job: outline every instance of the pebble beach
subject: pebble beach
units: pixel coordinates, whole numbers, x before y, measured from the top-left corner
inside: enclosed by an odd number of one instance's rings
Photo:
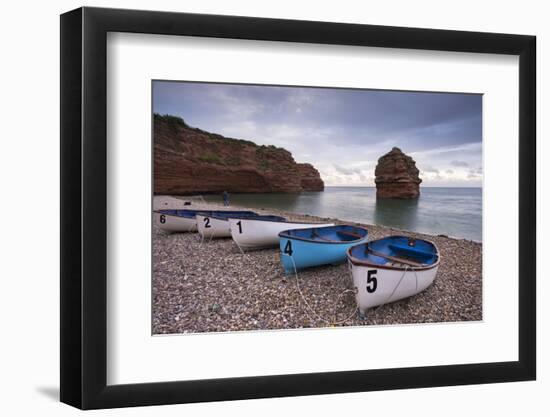
[[[474,241],[415,233],[375,225],[361,224],[270,209],[254,209],[257,213],[280,215],[293,221],[328,222],[365,226],[369,231],[369,241],[395,234],[430,240],[438,246],[441,257],[440,267],[433,284],[424,291],[412,297],[368,310],[365,317],[360,317],[357,312],[352,282],[347,264],[316,267],[298,272],[298,276],[284,274],[279,258],[279,248],[241,252],[231,238],[203,240],[198,233],[166,233],[153,225],[152,240],[153,255],[152,316],[152,334],[189,333],[314,328],[333,326],[354,326],[475,321],[482,321],[482,244]],[[245,207],[231,206],[227,207],[205,202],[199,197],[154,196],[154,209],[186,208],[201,209],[249,209]],[[183,206],[185,201],[191,202],[190,206]]]

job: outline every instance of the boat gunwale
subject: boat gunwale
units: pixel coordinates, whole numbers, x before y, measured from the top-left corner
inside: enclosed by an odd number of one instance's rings
[[[293,224],[301,224],[314,226],[317,225],[325,227],[334,226],[337,224],[331,223],[311,223],[292,221],[284,220],[286,221],[280,221],[265,219],[253,219],[243,218],[239,220],[243,220],[255,221],[270,222],[276,223]],[[230,219],[237,219],[235,218],[227,218]],[[292,229],[287,229],[290,230]]]
[[[379,269],[395,270],[404,271],[424,271],[428,270],[433,269],[439,265],[441,260],[441,256],[438,248],[436,244],[430,240],[426,239],[421,239],[413,238],[413,239],[427,242],[433,245],[436,250],[435,254],[437,257],[437,261],[433,264],[420,267],[408,266],[410,267],[400,267],[384,265],[378,264],[364,260],[361,260],[351,255],[351,251],[352,251],[354,247],[350,247],[347,251],[347,256],[348,260],[352,265],[357,266],[375,267]],[[408,236],[398,235],[393,235],[374,240],[366,243],[367,245],[374,242],[386,239],[390,237],[394,237],[398,238],[401,237],[409,239],[412,238]],[[359,245],[365,244],[364,242]]]
[[[216,215],[206,216],[200,214],[198,214],[204,216],[202,217],[207,217],[225,221],[229,221],[229,219],[237,219],[241,220],[245,219],[256,220],[265,220],[263,219],[256,219],[251,217],[243,216],[235,215],[237,216],[220,216]],[[263,215],[257,214],[257,216],[278,217],[285,220],[287,219],[283,217],[282,216],[270,215]],[[268,221],[270,220],[268,219],[264,219]],[[274,221],[276,220],[271,220]]]
[[[311,243],[334,244],[361,244],[360,242],[364,240],[364,239],[368,239],[368,229],[363,227],[358,226],[346,225],[335,225],[331,226],[325,226],[320,228],[320,229],[324,228],[340,226],[351,226],[357,228],[363,229],[367,232],[364,237],[357,239],[349,241],[331,240],[325,239],[327,240],[315,240],[307,238],[289,236],[284,234],[292,230],[308,230],[308,228],[302,229],[290,229],[283,231],[278,234],[279,238],[285,238],[291,240],[298,240],[307,242]],[[310,228],[315,230],[315,227]],[[367,241],[362,243],[368,243]]]
[[[160,209],[158,210],[153,210],[153,213],[156,214],[174,217],[177,218],[185,218],[189,219],[196,218],[197,215],[205,215],[210,210],[196,210],[195,214],[187,216],[182,216],[175,214],[162,213],[161,210],[165,210],[184,211],[188,209]],[[207,217],[215,217],[211,215],[210,215]]]
[[[196,215],[196,213],[191,216],[179,216],[181,215],[163,213],[157,210],[154,210],[153,213],[155,214],[168,216],[176,218],[194,219]]]

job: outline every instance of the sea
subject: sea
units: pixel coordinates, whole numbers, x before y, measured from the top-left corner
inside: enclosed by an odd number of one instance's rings
[[[378,225],[434,235],[443,235],[482,242],[482,188],[420,187],[420,198],[407,200],[395,199],[376,199],[376,187],[325,187],[324,192],[305,192],[293,194],[281,193],[235,193],[230,195],[231,203],[253,208],[273,208],[296,213],[335,218],[346,221]],[[208,201],[221,202],[221,196],[210,195],[203,197]]]

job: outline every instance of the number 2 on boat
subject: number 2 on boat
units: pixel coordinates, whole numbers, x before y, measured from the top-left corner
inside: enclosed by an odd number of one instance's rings
[[[377,279],[375,275],[377,274],[377,270],[368,270],[367,273],[367,282],[366,291],[369,293],[373,293],[376,291],[377,287]]]
[[[211,227],[210,224],[210,219],[207,217],[204,218],[205,228],[209,228]]]

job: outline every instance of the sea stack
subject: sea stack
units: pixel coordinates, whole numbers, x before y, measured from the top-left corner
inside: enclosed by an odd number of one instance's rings
[[[379,158],[375,171],[375,181],[377,189],[377,198],[394,198],[409,199],[416,198],[420,195],[419,185],[422,181],[419,177],[419,171],[416,167],[415,161],[409,156],[405,154],[397,147],[393,147],[391,151]]]

